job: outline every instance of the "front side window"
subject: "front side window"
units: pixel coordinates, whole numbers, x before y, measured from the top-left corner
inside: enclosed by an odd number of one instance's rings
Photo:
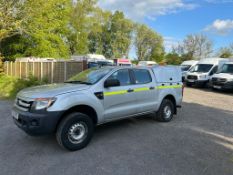
[[[124,70],[119,70],[113,73],[108,79],[115,79],[119,81],[120,82],[120,86],[124,86],[132,84],[131,83],[131,82],[128,69],[122,69]]]
[[[134,69],[133,71],[135,78],[135,83],[138,84],[146,84],[152,82],[152,79],[150,74],[148,70],[142,69]]]

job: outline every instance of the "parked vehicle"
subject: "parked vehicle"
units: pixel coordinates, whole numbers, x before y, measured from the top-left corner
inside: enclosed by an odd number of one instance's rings
[[[15,102],[12,113],[13,118],[16,125],[30,135],[42,135],[56,133],[56,137],[59,144],[63,147],[72,151],[84,148],[90,141],[94,132],[94,126],[112,121],[145,114],[154,114],[154,118],[162,122],[168,122],[172,120],[173,115],[177,114],[177,107],[181,107],[183,92],[183,88],[181,80],[181,71],[179,67],[172,66],[162,67],[157,66],[152,68],[106,67],[99,69],[95,68],[87,70],[73,77],[68,81],[62,84],[54,84],[29,88],[23,90],[18,93]]]
[[[132,66],[132,64],[130,60],[128,59],[114,59],[114,62],[115,66]]]
[[[190,70],[199,62],[196,60],[188,60],[190,61],[185,61],[181,64],[182,76],[182,80],[184,83],[185,79],[185,78],[189,70]]]
[[[104,60],[102,61],[92,61],[88,62],[88,68],[99,67],[109,66],[113,66],[114,65],[112,60]]]
[[[206,58],[201,60],[187,73],[186,78],[186,85],[189,86],[195,85],[201,87],[205,87],[209,82],[212,76],[219,70],[220,70],[224,63],[228,62],[229,61],[228,59],[218,58]]]
[[[213,75],[213,77],[211,79],[211,86],[213,89],[224,90],[233,90],[233,62],[228,62],[230,63],[225,63],[220,71]]]
[[[157,63],[153,61],[139,61],[138,66],[152,66],[157,65]]]

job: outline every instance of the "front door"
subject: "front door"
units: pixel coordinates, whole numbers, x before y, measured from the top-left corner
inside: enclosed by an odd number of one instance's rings
[[[104,91],[104,98],[105,118],[107,120],[114,120],[119,118],[123,118],[136,113],[136,98],[134,93],[135,93],[132,88],[132,80],[129,74],[129,69],[120,69],[113,73],[109,78],[110,79],[116,79],[120,82],[120,86],[114,87],[105,88]]]

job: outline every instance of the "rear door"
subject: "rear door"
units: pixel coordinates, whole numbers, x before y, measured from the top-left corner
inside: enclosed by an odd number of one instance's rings
[[[120,86],[107,88],[104,89],[104,98],[105,118],[107,120],[113,120],[119,118],[123,118],[136,113],[136,106],[137,108],[136,101],[136,97],[132,88],[132,78],[131,78],[129,73],[129,69],[125,68],[127,69],[122,69],[118,70],[112,74],[109,78],[110,79],[115,79],[119,80],[120,84]]]
[[[137,113],[147,112],[156,110],[156,109],[158,102],[158,91],[155,87],[155,81],[154,77],[150,76],[152,75],[152,72],[147,69],[132,69],[131,71],[132,75],[134,78],[134,85],[133,87],[137,101]]]

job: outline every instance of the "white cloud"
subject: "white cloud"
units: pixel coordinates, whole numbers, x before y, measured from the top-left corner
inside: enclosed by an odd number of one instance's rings
[[[159,16],[168,14],[175,13],[181,10],[189,10],[193,9],[198,6],[197,5],[193,3],[188,3],[183,0],[133,0],[103,0],[99,1],[99,4],[102,8],[113,11],[118,10],[123,11],[127,16],[128,17],[137,21],[141,21],[146,18],[150,20],[154,20]]]
[[[232,3],[233,1],[233,0],[205,0],[206,2],[211,3],[219,4],[220,3]]]
[[[226,20],[222,20],[219,19],[215,20],[212,24],[207,26],[204,30],[204,31],[209,32],[210,32],[221,35],[226,35],[232,32],[233,30],[233,20],[228,19]]]

